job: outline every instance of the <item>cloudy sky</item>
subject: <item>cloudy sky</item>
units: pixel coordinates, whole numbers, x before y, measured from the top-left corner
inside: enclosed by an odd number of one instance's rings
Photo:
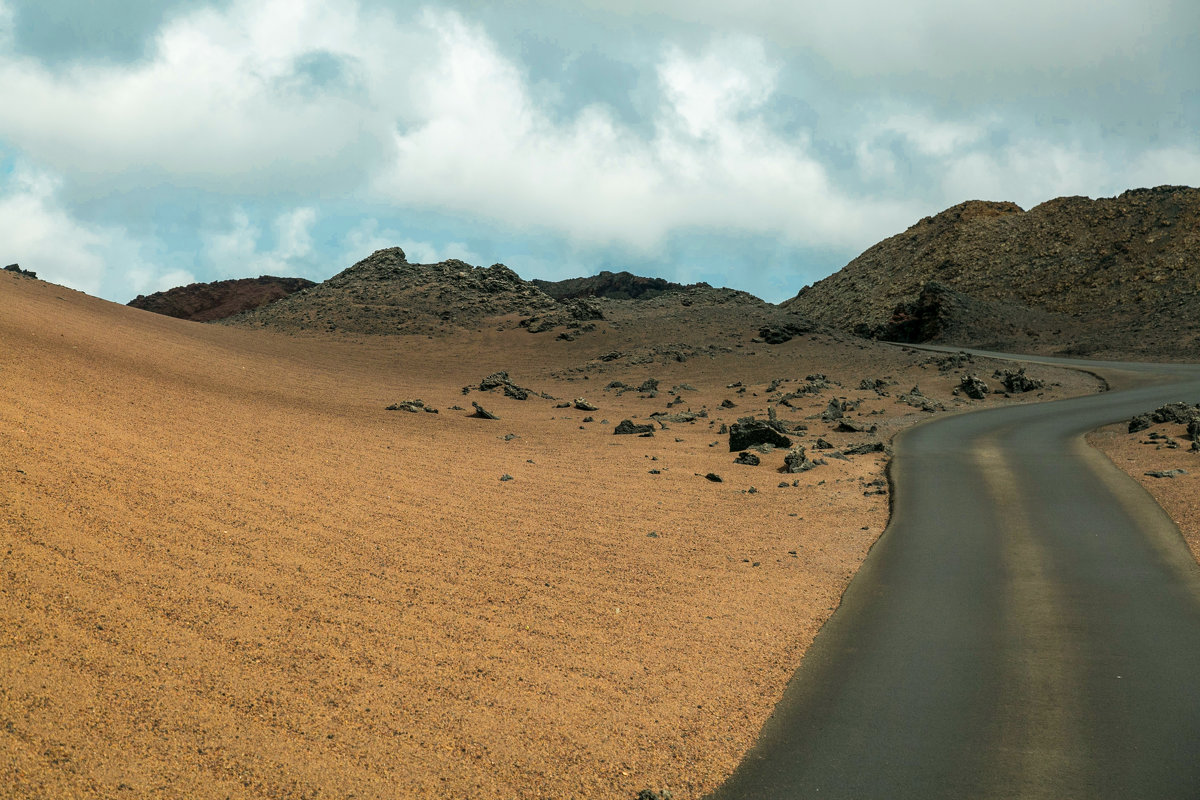
[[[271,274],[325,279],[380,247],[401,245],[413,262],[458,257],[475,264],[507,263],[525,277],[564,278],[610,269],[737,287],[776,302],[839,268],[864,249],[923,217],[970,198],[1014,200],[1026,208],[1060,195],[1110,196],[1131,187],[1200,183],[1200,9],[1197,0],[876,0],[810,1],[617,0],[411,3],[374,0],[0,0],[0,264],[17,262],[44,278],[119,302],[182,283]]]

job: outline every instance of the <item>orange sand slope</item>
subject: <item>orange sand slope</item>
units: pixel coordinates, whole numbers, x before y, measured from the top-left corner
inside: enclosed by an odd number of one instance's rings
[[[184,322],[100,301],[56,286],[0,273],[0,797],[323,797],[622,798],[652,787],[692,799],[717,785],[749,747],[802,654],[886,522],[886,496],[863,493],[883,473],[884,455],[857,456],[796,475],[778,475],[783,452],[767,453],[760,467],[737,466],[717,425],[766,410],[765,383],[825,371],[888,433],[929,415],[855,387],[865,377],[888,376],[951,404],[954,378],[924,364],[929,356],[815,336],[755,350],[747,335],[730,354],[678,363],[576,370],[603,350],[596,339],[559,343],[518,330],[357,341],[297,337]],[[650,378],[696,386],[686,400],[712,416],[644,438],[612,435],[613,424],[663,409],[667,399],[602,391],[608,380]],[[538,396],[522,401],[460,389],[501,368],[519,383],[568,401],[582,394],[600,407],[595,413],[560,408]],[[1090,377],[1046,369],[1041,376],[1061,382],[1047,397],[1095,390]],[[384,411],[387,404],[415,396],[440,409],[439,414]],[[865,436],[836,434],[818,420],[808,425],[840,446]],[[472,399],[502,417],[494,422],[468,417]],[[798,419],[824,409],[828,394],[788,416]]]

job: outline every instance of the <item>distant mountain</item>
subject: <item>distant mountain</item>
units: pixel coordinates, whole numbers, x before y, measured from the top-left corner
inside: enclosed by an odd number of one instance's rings
[[[535,279],[531,282],[548,295],[558,300],[585,298],[633,299],[649,299],[668,292],[679,291],[689,287],[659,278],[649,278],[637,276],[625,271],[614,273],[610,271],[603,271],[594,276],[575,278],[558,281],[548,281]]]
[[[210,283],[196,283],[146,295],[140,295],[126,305],[133,307],[186,320],[203,322],[218,320],[271,303],[296,292],[317,285],[312,281],[301,278],[262,276],[261,277],[219,281]]]
[[[1063,197],[1024,211],[1014,203],[969,201],[922,220],[904,232],[876,244],[833,275],[805,289],[782,306],[833,327],[871,337],[1077,354],[1098,353],[1195,358],[1200,352],[1200,190],[1180,185],[1127,191],[1114,198]]]

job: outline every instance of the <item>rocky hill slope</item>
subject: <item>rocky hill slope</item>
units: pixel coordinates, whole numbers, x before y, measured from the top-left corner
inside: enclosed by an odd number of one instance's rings
[[[638,299],[650,299],[665,293],[683,290],[689,287],[659,278],[648,278],[635,275],[626,271],[614,273],[606,270],[594,276],[568,279],[560,281],[548,281],[535,279],[531,282],[544,292],[557,300],[581,298]]]
[[[146,295],[140,295],[126,305],[181,319],[204,322],[221,319],[266,305],[296,292],[317,285],[312,281],[301,278],[262,276],[261,277],[192,284]]]
[[[907,230],[872,247],[835,274],[803,290],[783,306],[840,329],[881,338],[1083,354],[1195,357],[1200,351],[1200,189],[1168,186],[1127,191],[1113,198],[1064,197],[1024,211],[1014,203],[970,201],[918,222]]]
[[[559,309],[559,303],[502,264],[479,268],[454,259],[434,264],[410,264],[401,248],[382,249],[307,291],[229,320],[233,324],[273,328],[292,332],[320,330],[362,334],[435,333],[479,327],[484,319],[509,315],[529,316]]]
[[[634,338],[653,330],[654,352],[629,351],[630,358],[689,357],[696,352],[689,342],[689,329],[700,324],[727,337],[761,334],[774,343],[814,329],[807,320],[744,292],[701,284],[686,286],[624,274],[550,283],[552,289],[561,290],[565,284],[575,287],[557,299],[500,263],[484,269],[455,259],[435,264],[411,264],[400,247],[377,251],[322,284],[272,304],[223,321],[228,324],[298,332],[324,331],[374,335],[399,334],[450,335],[463,330],[522,327],[531,332],[569,341],[591,334],[601,338],[608,331],[625,331]],[[618,298],[635,293],[638,299]]]

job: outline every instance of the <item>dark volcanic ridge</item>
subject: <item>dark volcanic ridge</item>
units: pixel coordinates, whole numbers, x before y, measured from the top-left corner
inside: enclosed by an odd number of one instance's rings
[[[1200,190],[1179,185],[1127,191],[1114,198],[1067,197],[1051,200],[1025,212],[1014,203],[969,201],[922,220],[904,232],[873,246],[837,273],[805,289],[783,306],[833,327],[871,337],[912,342],[923,341],[1038,352],[1192,358],[1200,353]]]
[[[704,284],[683,285],[658,278],[646,278],[624,271],[615,273],[605,270],[594,276],[554,281],[535,279],[530,281],[548,295],[558,300],[586,298],[633,299],[651,299],[665,293],[674,292],[708,285]]]
[[[727,335],[745,337],[764,328],[781,335],[780,342],[815,328],[808,320],[744,292],[701,284],[686,286],[661,282],[673,288],[651,296],[648,289],[634,299],[611,297],[603,286],[632,286],[626,278],[610,273],[585,280],[601,294],[554,297],[501,263],[479,268],[455,259],[433,264],[410,264],[401,248],[381,249],[318,286],[224,321],[228,324],[270,328],[294,333],[316,331],[374,335],[403,334],[446,335],[464,329],[523,327],[535,335],[554,331],[558,339],[569,341],[596,332],[653,327],[656,334],[671,334],[668,345],[697,324],[716,325]],[[640,286],[657,282],[623,273]]]
[[[146,295],[140,295],[127,304],[132,307],[186,320],[205,322],[219,320],[269,304],[301,290],[315,286],[315,282],[302,278],[263,276],[256,278],[235,279],[206,283],[196,283]]]

